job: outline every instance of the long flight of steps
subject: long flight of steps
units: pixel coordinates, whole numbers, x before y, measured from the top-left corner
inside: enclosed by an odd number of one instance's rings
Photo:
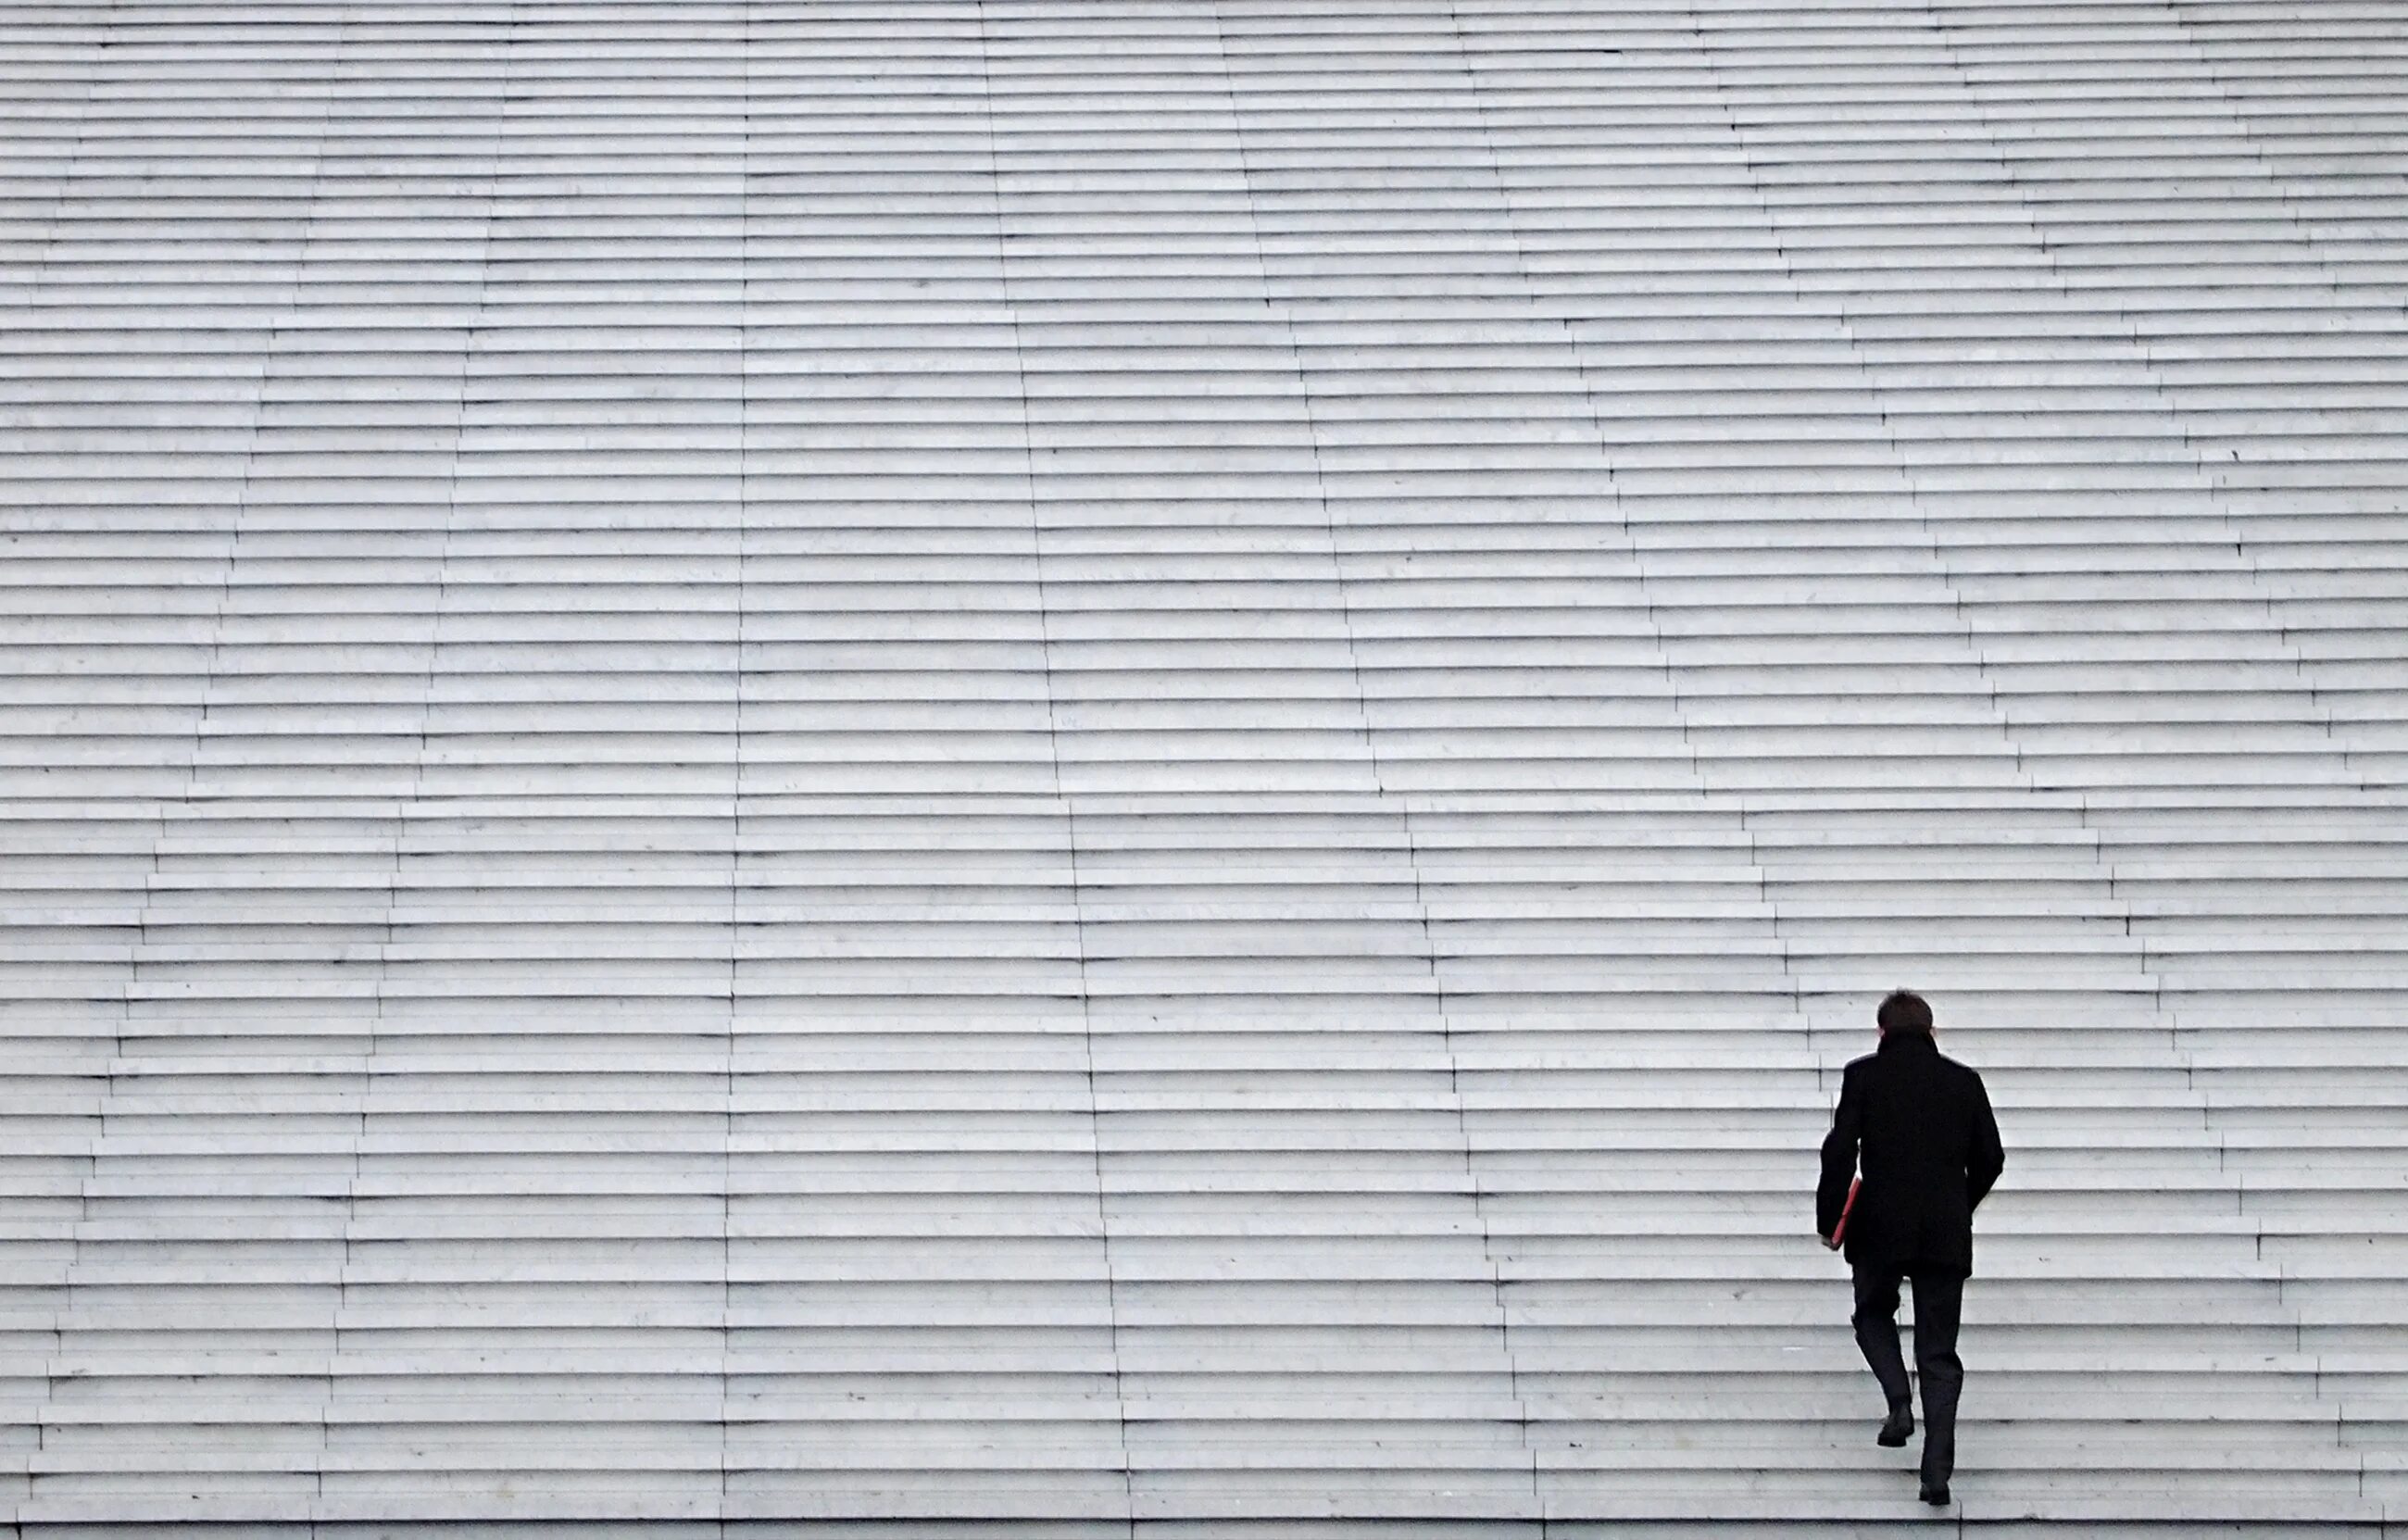
[[[11,0],[0,44],[0,1538],[412,1533],[930,1536],[1782,1536],[1999,1523],[2026,1535],[2408,1532],[2408,34],[2388,0]],[[1881,992],[1928,991],[1947,1048],[1988,1077],[2011,1162],[1981,1225],[1956,1508],[1927,1519],[1848,1334],[1845,1273],[1810,1235],[1815,1143]]]

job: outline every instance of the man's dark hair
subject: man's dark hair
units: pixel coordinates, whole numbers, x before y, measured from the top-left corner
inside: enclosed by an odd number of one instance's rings
[[[1933,1018],[1929,1005],[1921,996],[1902,989],[1888,995],[1880,1005],[1877,1014],[1877,1023],[1884,1034],[1905,1037],[1928,1037],[1932,1033]]]

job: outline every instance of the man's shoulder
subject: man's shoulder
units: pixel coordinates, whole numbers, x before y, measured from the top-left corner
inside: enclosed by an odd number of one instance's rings
[[[1982,1077],[1977,1070],[1960,1062],[1941,1054],[1937,1059],[1943,1074],[1959,1084],[1973,1088],[1980,1088],[1983,1084]]]
[[[1928,1080],[1932,1077],[1965,1085],[1981,1086],[1982,1076],[1971,1066],[1937,1051],[1884,1054],[1878,1050],[1848,1061],[1842,1074],[1849,1078],[1877,1075],[1890,1076],[1902,1075],[1911,1079]]]

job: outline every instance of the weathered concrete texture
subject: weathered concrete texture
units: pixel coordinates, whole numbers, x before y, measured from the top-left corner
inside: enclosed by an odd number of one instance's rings
[[[2012,1164],[1983,1220],[1956,1520],[2057,1537],[2143,1519],[2228,1537],[2408,1530],[2408,53],[2395,7],[2349,0],[1696,5],[1670,0],[1012,0],[164,3],[0,8],[0,1536],[123,1540],[151,1524],[327,1540],[471,1522],[582,1536],[1313,1536],[1876,1535],[1923,1517],[1847,1333],[1844,1275],[1810,1236],[1813,1144],[1879,993],[1919,985],[2000,1104]]]

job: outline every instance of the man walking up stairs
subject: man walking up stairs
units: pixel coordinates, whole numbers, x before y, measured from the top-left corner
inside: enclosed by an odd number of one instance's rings
[[[1926,1415],[1920,1496],[1929,1505],[1947,1505],[1963,1370],[1956,1349],[1964,1284],[1971,1266],[1971,1216],[2002,1172],[2003,1154],[1997,1124],[1980,1075],[1937,1052],[1928,1003],[1903,990],[1887,997],[1878,1009],[1879,1050],[1848,1063],[1831,1131],[1823,1145],[1816,1226],[1828,1247],[1844,1246],[1854,1276],[1854,1327],[1860,1348],[1887,1398],[1888,1415],[1878,1436],[1884,1447],[1902,1447],[1914,1430],[1911,1389],[1895,1321],[1900,1278],[1912,1277],[1915,1303],[1915,1351]],[[1851,1181],[1861,1162],[1862,1179],[1852,1191]]]

